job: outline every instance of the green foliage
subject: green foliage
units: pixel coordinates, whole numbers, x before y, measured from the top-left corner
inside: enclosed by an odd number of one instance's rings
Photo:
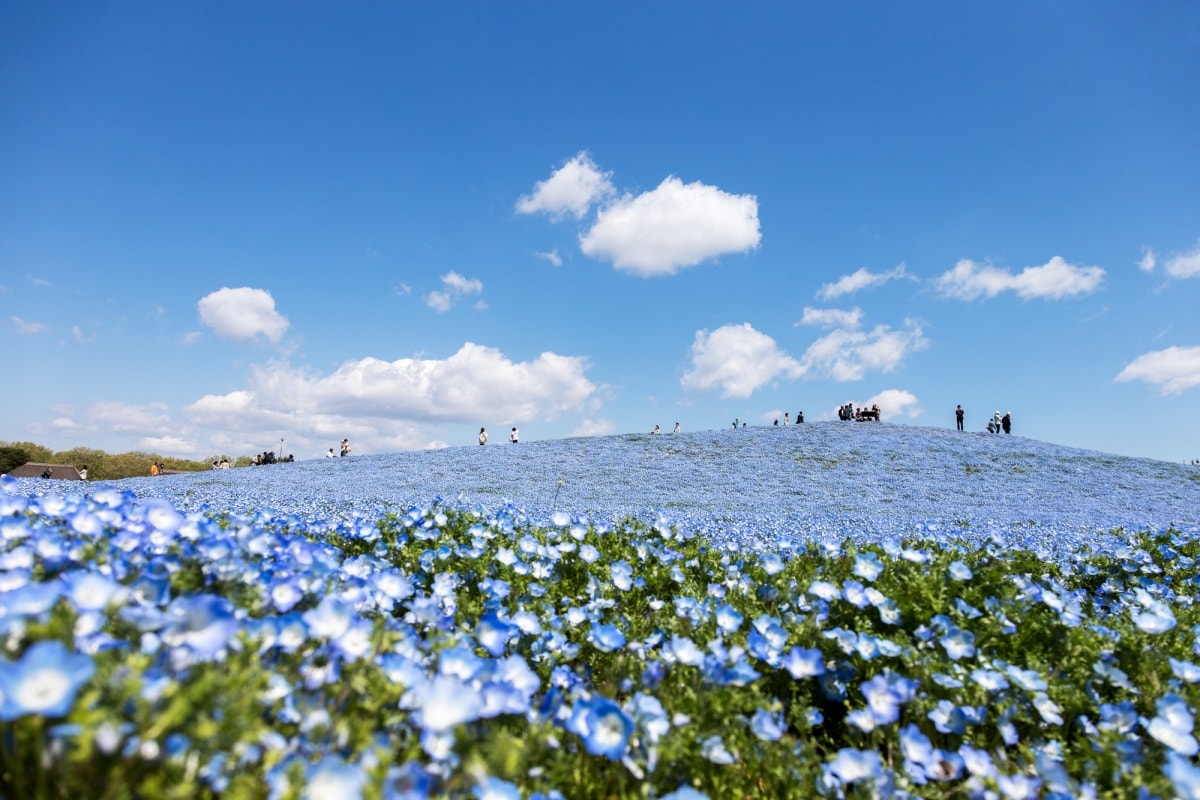
[[[0,446],[0,474],[5,474],[31,460],[28,456],[27,451],[20,447],[11,445],[9,446]]]
[[[642,728],[631,737],[625,761],[590,756],[576,736],[538,714],[504,714],[459,725],[452,746],[463,767],[449,771],[441,790],[450,796],[468,796],[480,775],[514,782],[524,795],[556,789],[568,797],[658,797],[687,784],[713,797],[811,797],[826,764],[843,748],[879,751],[912,797],[964,797],[963,782],[916,784],[904,777],[897,731],[915,724],[948,753],[966,745],[993,754],[1004,774],[1033,774],[1043,747],[1056,749],[1073,780],[1090,783],[1101,797],[1169,796],[1173,790],[1162,773],[1163,747],[1147,737],[1136,760],[1122,756],[1126,736],[1095,729],[1102,703],[1131,702],[1146,720],[1156,715],[1155,700],[1170,690],[1200,708],[1200,687],[1174,679],[1169,658],[1191,661],[1200,608],[1189,598],[1172,606],[1178,625],[1161,635],[1141,631],[1115,597],[1141,587],[1149,574],[1162,586],[1191,587],[1200,546],[1171,534],[1133,536],[1120,557],[1097,554],[1063,566],[1025,551],[985,552],[951,542],[907,541],[901,556],[879,545],[799,548],[775,563],[757,554],[719,549],[670,529],[629,519],[615,528],[503,526],[470,513],[435,508],[422,517],[392,515],[369,527],[298,533],[332,560],[375,560],[401,571],[425,595],[438,577],[452,581],[452,620],[423,626],[394,625],[408,610],[372,611],[368,654],[341,662],[337,681],[307,685],[303,676],[329,664],[325,642],[310,637],[288,652],[269,643],[261,629],[243,628],[218,660],[166,671],[164,656],[128,646],[101,649],[95,656],[96,672],[64,721],[28,716],[0,724],[0,797],[263,797],[267,772],[284,763],[287,748],[335,751],[348,762],[386,766],[426,760],[402,683],[373,657],[425,648],[431,653],[464,646],[487,658],[472,636],[482,614],[532,612],[573,647],[570,657],[550,656],[539,636],[515,635],[507,647],[537,674],[544,699],[563,668],[587,690],[628,708],[643,693],[662,703],[670,724],[655,738]],[[225,596],[252,621],[273,615],[263,584],[231,569],[227,556],[204,562],[190,540],[163,544],[173,597],[204,593]],[[816,648],[830,671],[846,676],[841,693],[752,656],[757,620],[778,619],[790,647]],[[918,685],[896,719],[865,731],[850,720],[866,704],[860,686],[873,676],[895,673]],[[719,669],[672,662],[664,644],[676,637],[690,639],[710,656],[721,648],[750,665],[756,675],[729,681]],[[1037,691],[1015,685],[989,690],[971,677],[974,669],[1005,670],[1034,670],[1063,722],[1047,720]],[[16,637],[70,641],[80,619],[64,599]],[[929,720],[942,703],[982,709],[984,721],[955,732],[935,732]],[[782,714],[786,730],[778,740],[761,740],[748,722],[759,709]],[[847,588],[858,582],[895,602],[895,617],[873,604],[851,602]],[[292,612],[303,612],[343,587],[331,572],[326,586],[313,583]],[[598,647],[590,634],[602,623],[617,626],[629,643],[610,652]],[[953,626],[973,634],[974,654],[954,655],[940,639]],[[139,642],[138,630],[109,610],[103,629],[120,641]],[[704,741],[718,735],[735,762],[721,765],[704,756]],[[726,603],[743,616],[736,629],[721,630],[713,612]],[[860,555],[883,565],[879,576],[862,577]],[[625,589],[614,580],[623,561],[635,578]],[[52,722],[78,726],[74,735],[50,734]],[[998,722],[1012,724],[1018,739],[1007,742]],[[645,673],[661,667],[661,681],[647,684]],[[870,648],[882,640],[895,648],[889,655]],[[599,552],[595,560],[578,557],[585,545]],[[228,783],[197,777],[206,767]],[[269,538],[286,531],[244,531]],[[221,531],[239,526],[217,519]]]
[[[41,463],[66,464],[81,468],[86,465],[88,469],[88,480],[116,480],[149,475],[151,463],[161,463],[167,470],[188,471],[202,471],[210,469],[213,459],[201,462],[187,459],[168,457],[155,453],[134,451],[118,454],[109,454],[99,448],[77,447],[62,451],[52,451],[44,446],[29,442],[18,442],[0,446],[0,474],[31,461]],[[250,457],[239,457],[234,466],[245,466],[250,464]]]

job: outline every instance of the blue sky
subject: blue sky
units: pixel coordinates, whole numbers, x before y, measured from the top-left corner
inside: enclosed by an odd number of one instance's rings
[[[841,403],[881,404],[886,422],[950,427],[959,402],[975,432],[995,410],[1012,411],[1015,433],[1068,445],[1176,461],[1200,457],[1200,146],[1200,8],[1194,2],[826,5],[785,3],[335,4],[215,3],[8,4],[0,12],[0,345],[11,384],[0,396],[0,439],[201,457],[278,449],[313,458],[348,436],[358,453],[473,443],[481,425],[499,442],[516,425],[526,440],[620,432],[727,427],[734,417],[759,425],[803,409],[807,420],[829,419]]]

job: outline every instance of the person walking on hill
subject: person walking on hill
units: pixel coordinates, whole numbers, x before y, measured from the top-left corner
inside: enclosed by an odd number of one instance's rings
[[[681,429],[680,428],[680,423],[677,421],[674,426],[673,434],[674,433],[679,433]]]
[[[961,405],[957,405],[955,412],[957,431],[964,431],[964,419],[965,413]]]
[[[1005,434],[1011,434],[1011,412],[1006,412],[1001,420],[1002,428]]]
[[[485,428],[481,427],[478,438],[478,443],[482,446],[487,444],[488,436]]]
[[[509,439],[510,443],[515,444],[519,444],[519,437],[518,430],[516,427],[512,427]]]

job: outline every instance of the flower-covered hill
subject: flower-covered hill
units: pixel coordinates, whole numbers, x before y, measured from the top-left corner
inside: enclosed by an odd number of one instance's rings
[[[1200,470],[1184,465],[1070,448],[1021,437],[886,424],[823,422],[800,425],[657,435],[622,435],[358,456],[119,482],[142,497],[162,496],[184,511],[201,508],[242,513],[268,508],[280,514],[332,523],[357,518],[368,520],[440,497],[450,505],[493,511],[510,502],[534,521],[549,521],[556,511],[609,523],[628,516],[668,522],[719,540],[770,548],[780,541],[870,539],[920,532],[984,543],[997,536],[1008,544],[1048,552],[1103,545],[1110,529],[1200,531]],[[31,480],[25,491],[48,489]]]

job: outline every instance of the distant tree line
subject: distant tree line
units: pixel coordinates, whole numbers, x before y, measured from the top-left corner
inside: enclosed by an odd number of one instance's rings
[[[201,471],[211,469],[212,463],[224,458],[236,467],[249,466],[251,459],[244,455],[235,460],[221,455],[212,456],[205,461],[199,461],[167,457],[154,453],[135,451],[118,454],[109,454],[102,450],[83,447],[78,447],[62,451],[53,451],[46,447],[32,442],[0,442],[0,475],[29,462],[71,465],[80,468],[88,466],[88,480],[112,480],[149,475],[151,463],[160,463],[166,470],[189,471]]]

